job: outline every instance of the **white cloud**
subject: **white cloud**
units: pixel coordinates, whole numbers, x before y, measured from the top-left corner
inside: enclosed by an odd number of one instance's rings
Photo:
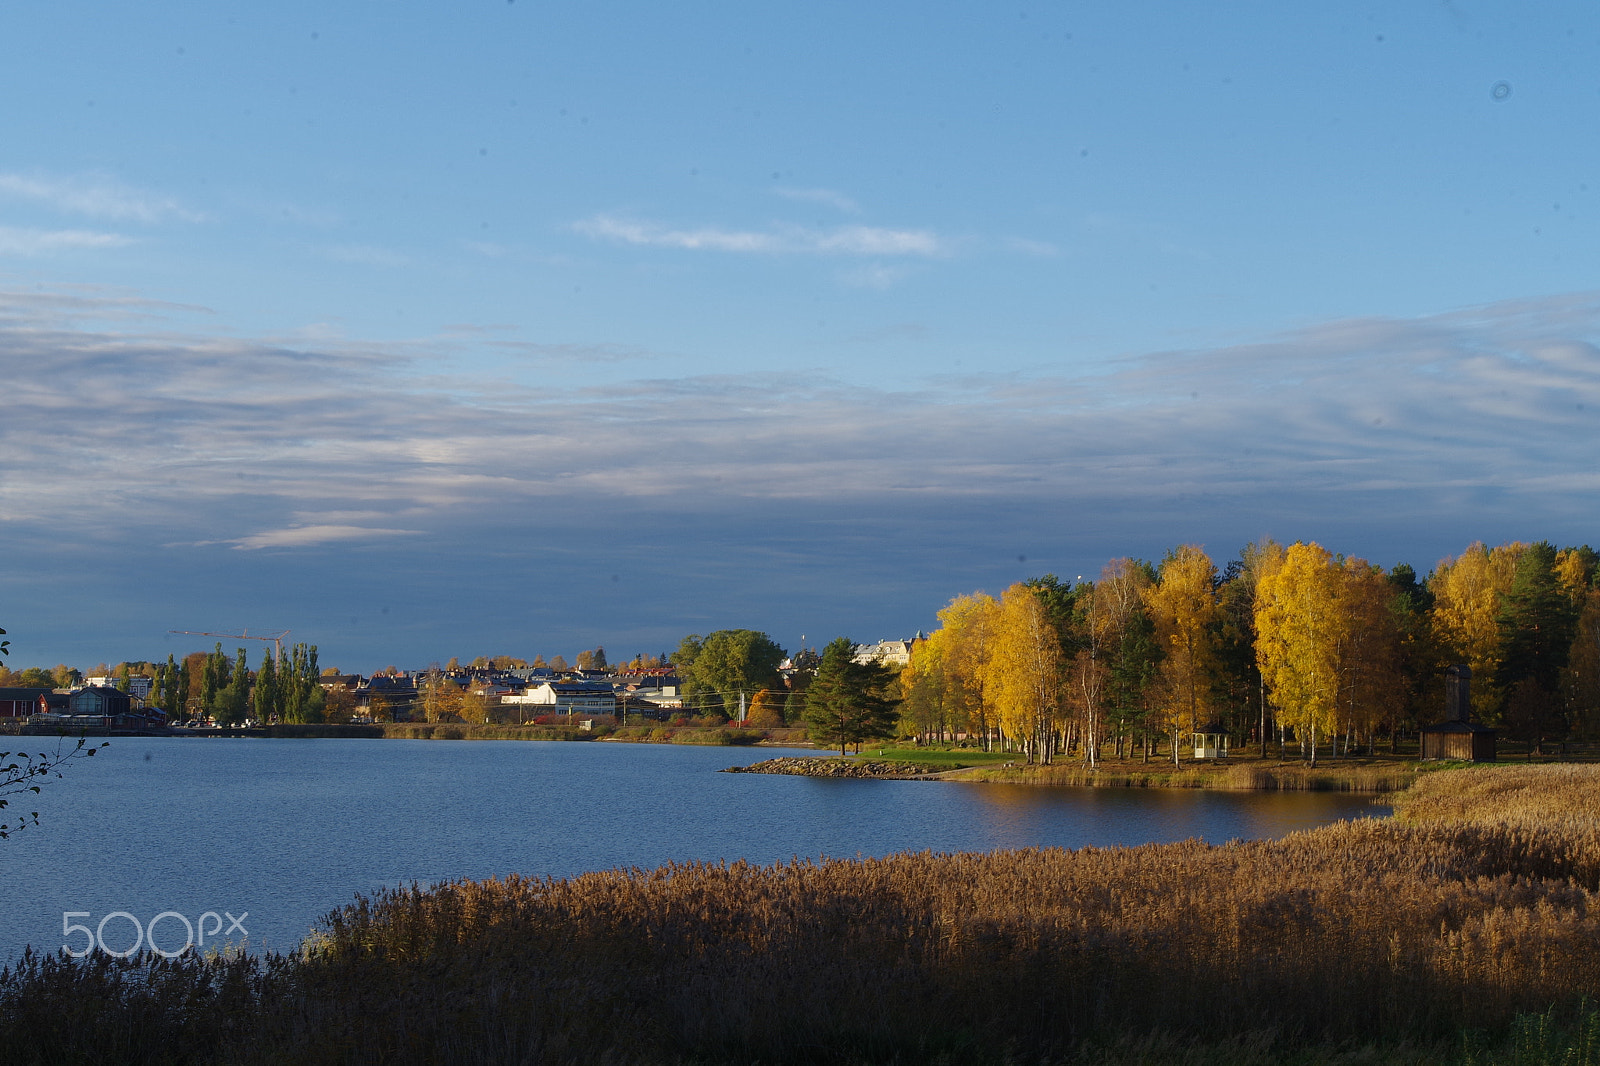
[[[0,254],[30,256],[70,250],[122,247],[132,243],[131,239],[121,234],[72,229],[66,230],[46,230],[0,226]]]
[[[732,230],[713,227],[674,229],[652,223],[633,221],[602,214],[574,224],[573,229],[593,238],[641,246],[740,253],[841,255],[846,256],[909,256],[932,257],[949,253],[948,243],[929,230],[857,226],[814,229],[780,225],[768,230]]]
[[[956,381],[915,380],[895,391],[851,387],[807,373],[617,379],[579,389],[525,388],[391,358],[346,342],[269,343],[177,335],[132,318],[92,314],[93,294],[78,292],[70,320],[44,295],[30,319],[27,291],[0,294],[0,380],[6,381],[6,419],[0,419],[0,517],[8,549],[7,600],[25,603],[30,625],[80,635],[88,619],[109,640],[108,587],[126,587],[125,634],[149,630],[152,609],[174,616],[264,607],[330,646],[358,616],[376,657],[412,625],[418,660],[436,657],[440,640],[534,630],[572,640],[575,627],[646,627],[645,643],[731,623],[854,632],[867,616],[924,617],[955,592],[1043,572],[1087,573],[1110,555],[1156,556],[1178,542],[1204,542],[1218,557],[1261,535],[1317,538],[1336,550],[1421,568],[1477,538],[1593,542],[1594,442],[1600,434],[1600,295],[1529,301],[1424,318],[1334,322],[1252,344],[1124,359],[1087,375],[1022,377],[1001,367]],[[392,595],[397,617],[384,624],[360,607]],[[203,580],[228,548],[228,581]],[[400,601],[426,605],[401,621]],[[478,580],[490,596],[463,595]]]
[[[1327,527],[1424,513],[1435,527],[1478,537],[1485,521],[1524,522],[1527,536],[1561,537],[1546,525],[1582,510],[1593,482],[1592,443],[1600,433],[1600,300],[1482,308],[1424,319],[1341,321],[1252,344],[1123,360],[1096,376],[1024,377],[995,373],[889,391],[855,388],[800,374],[633,380],[580,389],[527,389],[461,375],[418,377],[418,368],[330,345],[280,345],[34,324],[19,318],[26,293],[0,294],[0,378],[8,383],[0,514],[66,541],[156,522],[163,542],[226,543],[245,550],[397,540],[426,529],[480,527],[485,516],[514,527],[517,515],[600,516],[618,507],[653,516],[696,515],[701,522],[755,506],[853,507],[891,539],[915,533],[892,516],[909,507],[932,508],[945,528],[982,522],[999,507],[1066,536],[1085,522],[1182,538],[1191,526],[1239,526],[1292,515],[1318,536]],[[556,343],[527,348],[531,355],[581,359],[631,358],[632,352]],[[88,407],[97,415],[61,434],[62,415]]]
[[[0,173],[0,196],[37,202],[63,212],[101,218],[152,223],[171,218],[192,222],[204,221],[205,215],[183,207],[177,200],[141,192],[104,176],[82,177],[49,176]]]
[[[413,530],[377,528],[347,525],[308,525],[260,532],[228,542],[239,550],[253,550],[276,548],[312,547],[330,543],[367,540],[396,536],[420,535],[421,531]]]

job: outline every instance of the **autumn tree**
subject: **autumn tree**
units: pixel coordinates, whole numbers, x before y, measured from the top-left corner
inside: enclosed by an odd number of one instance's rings
[[[999,605],[990,595],[980,592],[956,597],[937,614],[941,625],[927,639],[913,646],[911,661],[902,678],[902,691],[915,702],[910,713],[920,714],[928,734],[942,738],[964,732],[979,733],[986,751],[990,746],[993,722],[983,698],[982,674]]]
[[[418,693],[425,719],[430,722],[456,721],[460,716],[463,700],[463,688],[442,671],[429,670],[420,680]]]
[[[1511,591],[1518,560],[1529,546],[1520,542],[1501,545],[1491,550],[1477,541],[1458,557],[1444,559],[1438,564],[1427,585],[1435,600],[1432,616],[1435,642],[1450,662],[1465,662],[1472,671],[1471,701],[1475,715],[1484,720],[1497,720],[1504,693],[1497,682],[1501,641],[1500,619],[1502,598]]]
[[[782,694],[769,688],[764,688],[757,692],[750,705],[747,720],[748,724],[754,728],[767,729],[782,728],[785,724],[783,708],[784,698]]]
[[[1059,706],[1060,640],[1035,592],[1021,583],[1012,585],[1002,596],[980,676],[984,701],[994,708],[1002,735],[1020,747],[1029,761],[1051,762],[1054,754],[1054,717]]]
[[[1156,583],[1143,591],[1164,655],[1160,669],[1169,703],[1168,725],[1172,733],[1174,763],[1178,762],[1180,734],[1186,729],[1192,733],[1202,724],[1201,717],[1209,715],[1215,636],[1214,629],[1218,615],[1216,592],[1217,569],[1201,547],[1186,544],[1169,553],[1160,566]]]
[[[332,724],[348,724],[355,715],[357,710],[354,693],[342,685],[336,685],[325,690],[323,713],[325,722]]]
[[[1333,729],[1339,693],[1338,655],[1345,624],[1340,597],[1343,576],[1328,552],[1318,544],[1297,542],[1289,547],[1281,565],[1262,577],[1256,591],[1257,660],[1282,721],[1294,728],[1303,745],[1309,742],[1310,762],[1315,767],[1318,734]]]
[[[1338,653],[1340,696],[1338,717],[1347,733],[1365,737],[1371,752],[1375,732],[1384,725],[1392,730],[1405,705],[1406,685],[1400,674],[1401,631],[1399,595],[1386,573],[1363,559],[1348,559],[1341,568],[1340,600],[1345,623],[1341,632]]]
[[[485,724],[489,721],[491,706],[497,705],[497,701],[486,693],[481,686],[475,689],[470,687],[461,691],[460,701],[455,713],[462,722],[470,724]]]
[[[893,671],[876,662],[857,663],[854,659],[852,641],[841,636],[829,643],[823,651],[821,664],[806,691],[805,719],[809,740],[839,745],[841,756],[851,744],[858,745],[867,740],[892,737],[895,729],[895,707],[889,691],[894,677]]]

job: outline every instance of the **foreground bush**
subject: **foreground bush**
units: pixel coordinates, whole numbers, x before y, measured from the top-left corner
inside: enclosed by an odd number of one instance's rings
[[[550,880],[514,878],[386,892],[330,915],[301,958],[189,960],[158,966],[34,959],[0,978],[0,1038],[26,1062],[109,1056],[123,1061],[944,1062],[1138,1061],[1139,1048],[1255,1048],[1269,1062],[1296,1046],[1409,1049],[1358,1061],[1427,1061],[1453,1047],[1476,1063],[1498,1060],[1464,1042],[1463,1031],[1508,1034],[1519,1016],[1581,1026],[1600,991],[1596,771],[1561,766],[1477,769],[1426,775],[1394,821],[1347,822],[1277,841],[898,857],[771,866],[689,864]]]

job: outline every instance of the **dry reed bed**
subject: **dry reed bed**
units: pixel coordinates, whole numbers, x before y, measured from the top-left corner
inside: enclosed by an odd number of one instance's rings
[[[76,984],[60,962],[0,981],[0,1037],[12,1048],[19,1033],[82,1041],[95,1032],[132,1033],[176,1062],[187,1047],[194,1061],[671,1061],[675,1055],[720,1061],[1032,1061],[1065,1055],[1084,1041],[1157,1031],[1219,1042],[1271,1030],[1307,1041],[1439,1042],[1464,1028],[1502,1027],[1518,1014],[1600,997],[1600,846],[1595,809],[1600,767],[1515,767],[1426,774],[1396,820],[1344,823],[1276,841],[946,855],[757,866],[691,864],[545,880],[514,877],[384,893],[334,913],[299,961],[184,963],[155,971],[106,968]],[[84,991],[100,1004],[86,1017]]]

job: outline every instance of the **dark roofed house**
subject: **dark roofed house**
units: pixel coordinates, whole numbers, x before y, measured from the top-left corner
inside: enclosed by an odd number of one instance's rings
[[[73,715],[93,715],[109,718],[129,714],[132,708],[132,699],[130,695],[114,688],[99,686],[90,686],[75,691],[70,694],[68,701],[69,713]]]
[[[54,690],[47,688],[0,688],[0,718],[25,718],[36,713],[42,713],[46,708],[41,702],[41,697],[47,697]]]
[[[415,679],[405,675],[396,676],[374,675],[355,690],[357,705],[364,713],[371,713],[373,708],[372,700],[378,697],[386,707],[393,721],[397,722],[410,721],[413,715],[418,695]]]

